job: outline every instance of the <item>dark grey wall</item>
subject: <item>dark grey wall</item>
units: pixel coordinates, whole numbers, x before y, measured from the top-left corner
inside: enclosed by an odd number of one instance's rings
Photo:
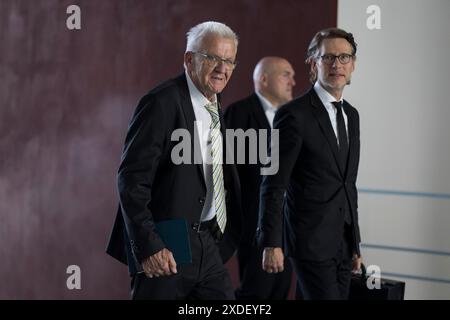
[[[303,1],[252,1],[248,0],[210,1],[178,1],[98,0],[94,1],[40,0],[0,0],[0,233],[0,299],[127,299],[129,295],[129,281],[126,268],[103,253],[117,207],[116,173],[128,121],[139,97],[156,84],[181,72],[186,30],[205,19],[225,22],[239,34],[241,42],[238,55],[240,63],[223,95],[224,106],[252,92],[251,74],[256,62],[264,55],[281,55],[291,61],[297,73],[296,95],[307,89],[307,74],[303,61],[307,44],[317,30],[336,25],[336,1],[319,0]],[[70,32],[66,27],[66,7],[71,4],[80,5],[82,12],[82,30]],[[73,264],[81,267],[81,290],[67,290],[66,285],[66,267]],[[233,261],[230,267],[236,283],[236,270]]]

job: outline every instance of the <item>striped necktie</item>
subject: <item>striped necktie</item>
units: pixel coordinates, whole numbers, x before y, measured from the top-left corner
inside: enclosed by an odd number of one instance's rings
[[[217,104],[215,102],[205,105],[205,107],[210,114],[212,119],[210,128],[211,146],[212,169],[213,187],[213,192],[215,208],[216,218],[221,231],[224,233],[227,220],[226,213],[225,196],[222,163],[222,154],[223,152],[218,109]]]

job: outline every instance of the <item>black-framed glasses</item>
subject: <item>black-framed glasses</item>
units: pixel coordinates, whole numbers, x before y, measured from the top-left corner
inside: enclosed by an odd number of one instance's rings
[[[223,59],[217,56],[213,55],[206,54],[201,52],[194,52],[192,51],[193,54],[197,54],[203,56],[204,60],[210,67],[215,68],[219,63],[223,63],[228,70],[232,70],[236,67],[237,63],[237,61],[232,61],[228,59]]]
[[[330,65],[334,63],[336,59],[337,58],[341,64],[346,64],[350,62],[353,59],[354,55],[348,54],[333,55],[331,54],[325,54],[320,57],[324,63]]]

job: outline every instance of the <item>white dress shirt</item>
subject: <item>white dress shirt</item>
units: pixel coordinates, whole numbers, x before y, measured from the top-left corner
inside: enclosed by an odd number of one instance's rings
[[[210,140],[210,128],[212,120],[209,111],[204,107],[211,102],[197,89],[197,88],[190,78],[190,77],[186,71],[186,75],[190,96],[194,111],[196,120],[196,127],[199,134],[200,141],[200,148],[202,156],[202,160],[205,182],[207,191],[203,209],[201,214],[200,221],[207,221],[212,219],[215,215],[215,203],[213,195],[212,165]],[[217,102],[217,97],[214,98]]]
[[[334,97],[321,86],[317,80],[314,86],[314,89],[318,95],[322,103],[325,107],[327,111],[337,140],[337,144],[339,145],[337,129],[337,123],[336,119],[337,109],[332,103],[338,101]],[[342,108],[345,125],[347,133],[347,140],[348,138],[348,121],[347,116],[343,108]],[[339,101],[343,103],[343,95]]]
[[[265,113],[267,119],[269,123],[271,128],[273,128],[273,120],[277,110],[271,103],[271,102],[258,92],[256,90],[256,95],[257,95],[261,103]]]

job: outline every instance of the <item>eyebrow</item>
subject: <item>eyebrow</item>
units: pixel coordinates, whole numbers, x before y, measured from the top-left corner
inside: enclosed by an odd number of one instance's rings
[[[353,55],[353,53],[349,53],[343,52],[345,53],[341,53],[337,54],[338,56],[343,54],[352,55]],[[337,56],[335,54],[331,53],[325,53],[321,55],[330,55]]]

